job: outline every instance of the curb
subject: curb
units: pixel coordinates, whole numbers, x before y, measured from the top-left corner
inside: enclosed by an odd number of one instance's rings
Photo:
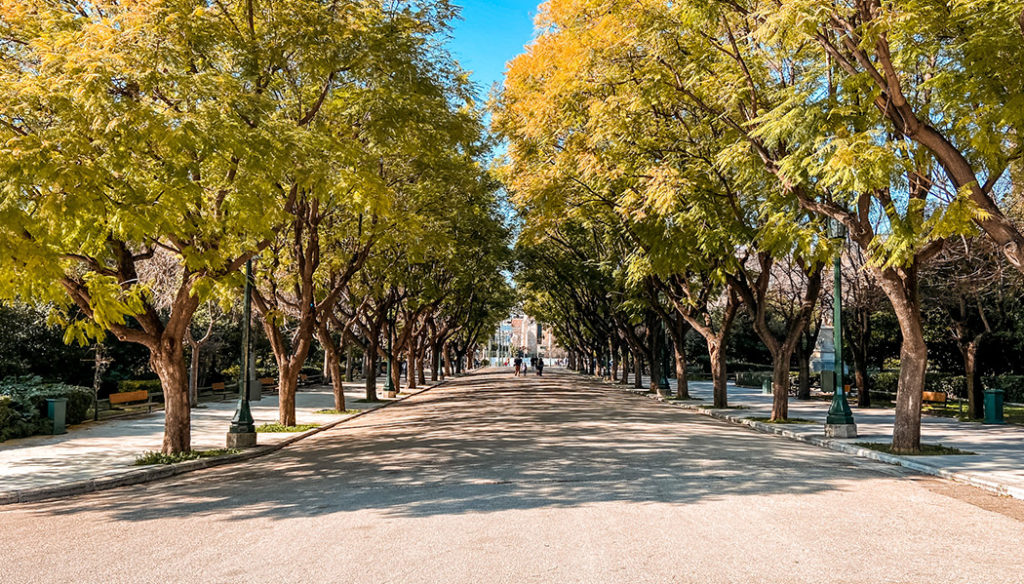
[[[1024,500],[1024,488],[1008,485],[969,473],[951,471],[915,460],[862,447],[850,442],[799,433],[774,424],[768,424],[729,414],[722,411],[693,404],[673,403],[661,396],[644,391],[628,388],[615,387],[619,391],[650,399],[727,422],[748,427],[761,433],[778,435],[792,440],[848,454],[914,470],[919,472],[976,487],[998,495]]]
[[[380,405],[286,438],[275,444],[255,447],[239,453],[132,470],[111,475],[47,486],[7,491],[0,491],[0,506],[19,503],[37,502],[50,499],[63,498],[126,486],[151,482],[190,472],[244,461],[267,455],[308,437],[325,431],[358,418],[394,405],[438,387],[457,377],[454,375],[424,388]]]

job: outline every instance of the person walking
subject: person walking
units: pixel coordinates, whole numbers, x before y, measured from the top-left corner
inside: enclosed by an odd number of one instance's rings
[[[536,361],[536,364],[537,376],[542,376],[544,367],[544,361],[542,357],[538,357]]]
[[[514,376],[518,377],[521,374],[523,361],[521,357],[517,356],[514,360],[514,365],[515,371]]]

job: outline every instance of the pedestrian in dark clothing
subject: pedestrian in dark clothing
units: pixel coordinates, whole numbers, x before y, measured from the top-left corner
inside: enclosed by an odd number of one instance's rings
[[[538,376],[542,376],[544,367],[544,360],[540,357],[538,357],[536,361],[536,366],[537,374]]]

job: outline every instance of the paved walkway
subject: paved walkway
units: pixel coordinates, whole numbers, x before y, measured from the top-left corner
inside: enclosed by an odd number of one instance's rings
[[[69,427],[66,434],[55,436],[36,436],[0,442],[0,501],[7,492],[43,487],[51,487],[85,480],[118,475],[138,470],[133,464],[136,458],[147,451],[159,451],[162,444],[165,413],[157,411],[132,417],[85,423]],[[192,447],[196,450],[225,448],[225,437],[238,400],[205,403],[192,412]],[[303,424],[313,423],[323,425],[352,416],[342,415],[316,414],[316,410],[333,409],[335,403],[330,386],[300,387],[296,401],[297,423]],[[262,400],[250,402],[253,417],[257,425],[278,421],[278,395],[265,395]],[[349,409],[360,410],[373,409],[388,401],[372,404],[358,402],[365,397],[364,381],[345,383],[346,404]],[[258,444],[271,445],[292,437],[295,433],[258,433]],[[378,378],[378,394],[382,396],[383,378]]]
[[[544,376],[515,379],[504,369],[477,372],[244,464],[212,468],[166,480],[56,501],[0,507],[0,579],[6,584],[37,582],[174,582],[547,583],[785,582],[790,583],[1019,583],[1024,572],[1024,502],[751,430],[624,393],[591,379],[551,369]]]
[[[938,443],[977,454],[960,456],[925,456],[903,457],[913,464],[925,465],[941,472],[943,477],[953,473],[961,480],[986,487],[1024,500],[1024,427],[1016,425],[988,425],[926,414],[922,418],[922,442],[930,444]],[[853,399],[850,404],[858,427],[858,439],[835,440],[842,443],[870,442],[890,443],[894,424],[894,410],[890,408],[858,408]],[[830,402],[819,400],[802,401],[791,397],[789,404],[790,417],[814,420],[816,424],[793,424],[781,426],[786,430],[802,436],[824,436],[824,423]],[[738,417],[770,417],[772,397],[761,393],[761,388],[738,387],[731,383],[728,387],[729,406],[743,406],[742,410],[729,410],[729,414]],[[701,401],[680,403],[686,407],[694,407],[712,403],[713,390],[711,381],[690,381],[689,386],[690,395]],[[670,382],[673,396],[677,385],[673,378]],[[624,389],[633,389],[631,384],[616,386]],[[650,378],[644,377],[645,389]]]

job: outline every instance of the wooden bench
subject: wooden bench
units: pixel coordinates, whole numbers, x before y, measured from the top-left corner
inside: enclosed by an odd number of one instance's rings
[[[277,382],[276,378],[272,377],[264,377],[259,379],[260,384],[261,383],[263,391],[270,393],[276,393],[278,388],[277,387]]]
[[[147,406],[147,411],[152,411],[152,406],[157,404],[151,401],[148,390],[139,390],[135,391],[112,393],[107,400],[111,406],[118,405],[131,405],[135,407]],[[133,403],[135,402],[145,402],[143,403]]]
[[[938,405],[944,408],[947,406],[948,400],[948,396],[947,392],[941,391],[924,391],[922,395],[922,400],[924,404],[934,405]]]
[[[226,399],[236,392],[227,389],[225,382],[215,382],[211,384],[211,392],[221,395],[222,399]]]

